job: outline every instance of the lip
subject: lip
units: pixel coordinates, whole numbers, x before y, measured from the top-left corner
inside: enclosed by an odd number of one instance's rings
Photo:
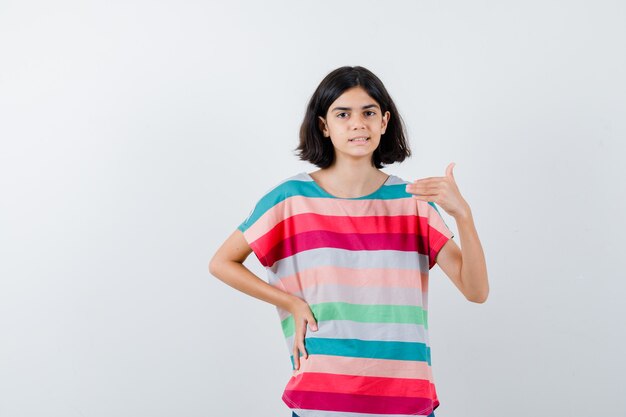
[[[364,137],[368,140],[371,138],[367,136],[356,136],[358,137],[349,138],[349,141],[351,141],[355,139],[361,138],[365,138]]]

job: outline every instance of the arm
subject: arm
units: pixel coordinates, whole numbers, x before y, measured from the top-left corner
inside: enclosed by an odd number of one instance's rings
[[[485,257],[482,248],[474,223],[471,211],[468,205],[463,212],[455,217],[461,242],[461,249],[451,238],[443,246],[437,256],[437,263],[444,272],[469,301],[480,303],[484,303],[488,296],[489,288]]]
[[[274,287],[254,274],[242,264],[252,251],[243,234],[240,230],[235,230],[220,247],[209,262],[209,272],[228,285],[255,298],[268,302],[290,312],[294,318],[295,332],[295,338],[293,350],[295,369],[299,369],[299,351],[303,352],[305,358],[309,358],[304,343],[307,323],[312,331],[317,331],[317,323],[307,302],[300,298]]]
[[[297,297],[287,293],[271,285],[254,274],[242,264],[252,251],[240,230],[235,230],[221,246],[210,261],[209,266],[209,272],[216,277],[228,285],[251,296],[287,310]]]
[[[418,200],[427,201],[432,201],[439,205],[449,214],[454,217],[457,224],[461,242],[461,249],[450,238],[437,254],[436,262],[468,300],[478,303],[486,302],[489,290],[485,258],[483,252],[474,223],[470,207],[461,194],[454,178],[453,169],[456,163],[450,163],[446,169],[446,175],[442,177],[430,177],[417,180],[406,186],[406,191],[414,195]]]

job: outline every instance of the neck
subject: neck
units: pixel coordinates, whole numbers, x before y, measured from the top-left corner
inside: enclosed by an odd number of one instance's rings
[[[335,160],[335,163],[329,167],[322,170],[324,178],[328,187],[332,187],[334,193],[351,194],[349,195],[343,195],[343,197],[356,197],[369,194],[379,188],[384,182],[387,175],[369,163],[365,164],[361,161],[343,161],[339,165]]]

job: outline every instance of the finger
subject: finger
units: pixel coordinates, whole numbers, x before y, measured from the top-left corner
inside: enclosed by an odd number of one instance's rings
[[[313,331],[317,331],[318,329],[317,323],[314,317],[312,315],[307,318],[309,328]]]
[[[305,359],[308,359],[308,352],[307,352],[305,347],[304,342],[302,339],[300,342],[299,340],[299,347],[301,352],[302,352]]]
[[[424,177],[426,178],[422,178],[414,180],[413,183],[424,182],[428,182],[434,180],[439,180],[445,177]]]
[[[405,188],[405,191],[411,193],[419,193],[423,188],[421,184],[420,185],[414,184],[407,184]]]
[[[435,185],[431,182],[423,181],[415,181],[417,182],[407,184],[406,187],[407,189],[411,189],[415,190],[420,189],[426,187],[434,186]]]
[[[299,353],[298,349],[297,344],[294,344],[293,354],[294,360],[294,366],[297,371],[299,368]]]
[[[431,196],[413,195],[412,198],[423,201],[430,202],[435,202],[434,198]]]
[[[304,344],[304,340],[306,335],[306,329],[307,325],[305,321],[303,319],[300,325],[301,331],[299,335],[297,333],[297,338],[298,346],[300,350],[303,354],[305,358],[309,358],[308,357]]]
[[[428,195],[432,196],[438,194],[440,189],[438,187],[421,185],[419,186],[413,185],[411,186],[407,186],[406,188],[406,192],[413,194],[422,195]]]
[[[456,164],[453,162],[449,164],[446,169],[446,177],[450,177],[453,181],[454,179],[453,169]]]
[[[418,185],[427,186],[436,186],[443,182],[448,181],[447,177],[430,177],[428,178],[416,180],[408,185],[414,186]]]
[[[415,183],[411,184],[407,184],[406,189],[412,191],[417,192],[422,194],[431,193],[441,190],[447,186],[446,180],[438,180],[436,181],[431,181]]]

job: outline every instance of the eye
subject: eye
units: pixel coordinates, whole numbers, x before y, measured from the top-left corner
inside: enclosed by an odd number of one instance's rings
[[[365,113],[372,116],[376,114],[376,112],[372,111],[368,111]]]
[[[344,118],[340,116],[342,115],[346,115],[347,113],[345,112],[341,112],[343,113],[339,113],[338,112],[337,117],[342,118]]]

